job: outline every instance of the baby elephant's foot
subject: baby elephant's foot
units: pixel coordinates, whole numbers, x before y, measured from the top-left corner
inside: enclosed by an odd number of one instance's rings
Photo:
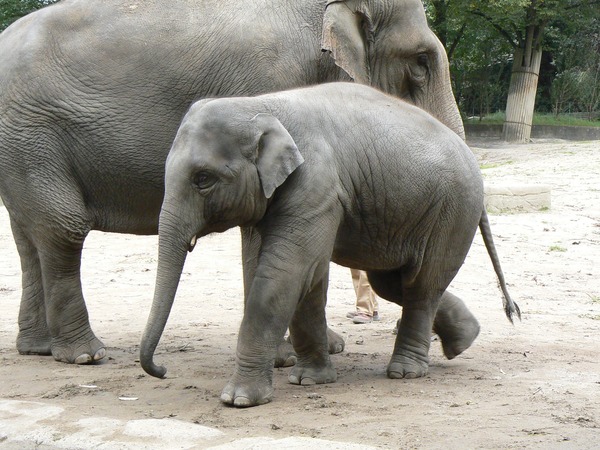
[[[328,326],[327,330],[328,350],[330,354],[335,354],[340,353],[344,350],[345,346],[345,342],[342,336],[331,330]]]
[[[287,367],[295,365],[297,361],[297,356],[289,339],[285,340],[282,340],[278,346],[274,364],[274,367]]]
[[[428,362],[414,359],[403,356],[394,355],[387,367],[387,376],[392,379],[400,379],[404,378],[409,379],[418,378],[427,375],[428,371]]]
[[[315,366],[304,366],[299,363],[294,367],[292,368],[288,377],[288,381],[292,384],[304,385],[304,386],[317,384],[334,383],[337,379],[337,373],[330,361],[326,365],[317,367]]]
[[[87,364],[94,363],[102,359],[106,356],[106,350],[104,344],[92,334],[93,335],[84,342],[76,341],[78,342],[56,343],[52,343],[52,354],[55,360],[72,364]]]
[[[470,347],[477,337],[480,331],[480,326],[476,318],[467,308],[461,299],[446,291],[443,297],[434,322],[433,330],[440,338],[445,356],[449,359],[452,359],[460,354]]]
[[[435,330],[441,341],[444,354],[449,360],[454,358],[469,348],[478,336],[480,329],[479,323],[476,321],[463,324],[462,328],[448,331],[448,330],[441,331]]]
[[[234,377],[225,387],[222,392],[220,399],[225,404],[237,407],[247,407],[256,406],[268,403],[272,400],[273,392],[272,383],[266,380],[249,382],[247,381],[236,381]]]

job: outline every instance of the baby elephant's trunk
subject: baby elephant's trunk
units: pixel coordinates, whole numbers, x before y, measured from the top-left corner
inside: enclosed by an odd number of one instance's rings
[[[172,234],[166,231],[161,226],[159,238],[159,253],[157,274],[154,297],[150,313],[140,346],[140,362],[143,369],[149,374],[162,379],[166,373],[166,367],[158,366],[153,362],[153,355],[166,325],[174,300],[187,254],[188,247],[174,239]]]

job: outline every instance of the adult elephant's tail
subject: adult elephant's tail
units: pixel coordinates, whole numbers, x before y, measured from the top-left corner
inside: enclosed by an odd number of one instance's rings
[[[490,257],[498,279],[499,286],[503,294],[503,305],[506,315],[512,324],[513,322],[513,315],[516,314],[520,321],[521,315],[520,309],[516,303],[511,298],[508,291],[496,249],[494,244],[491,230],[486,210],[484,208],[480,219],[479,226],[486,248]]]

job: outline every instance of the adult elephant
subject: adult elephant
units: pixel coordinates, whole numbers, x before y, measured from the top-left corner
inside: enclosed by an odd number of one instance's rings
[[[23,276],[17,347],[21,354],[52,354],[56,360],[72,363],[88,363],[105,357],[105,348],[90,327],[80,280],[80,264],[83,242],[90,230],[140,234],[156,234],[163,193],[164,162],[181,119],[192,101],[209,96],[249,95],[336,80],[350,80],[371,84],[422,107],[462,136],[462,123],[452,94],[445,51],[428,27],[420,0],[309,0],[299,1],[173,0],[167,3],[159,0],[65,0],[18,20],[0,35],[0,194],[9,212],[12,230],[20,256]],[[259,243],[247,230],[244,234],[244,253]],[[452,317],[454,309],[469,314],[462,304],[447,307]]]

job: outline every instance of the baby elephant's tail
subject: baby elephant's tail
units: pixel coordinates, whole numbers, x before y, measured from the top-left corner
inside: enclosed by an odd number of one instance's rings
[[[499,286],[503,294],[503,305],[506,315],[512,324],[513,322],[513,314],[516,314],[519,319],[521,318],[520,308],[511,298],[508,292],[504,277],[494,243],[486,210],[484,209],[479,224],[480,230],[487,250],[490,257],[498,279]]]

